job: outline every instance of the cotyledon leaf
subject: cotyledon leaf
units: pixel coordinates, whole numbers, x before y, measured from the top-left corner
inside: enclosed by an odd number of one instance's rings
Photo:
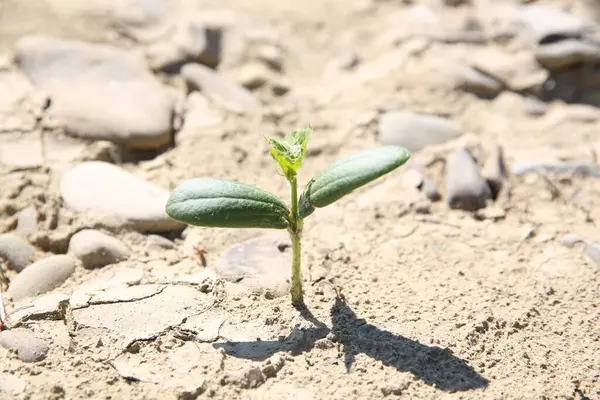
[[[404,148],[396,146],[386,146],[364,151],[339,159],[313,177],[307,185],[299,200],[299,218],[304,218],[312,213],[314,209],[324,207],[336,201],[360,187],[392,171],[405,163],[410,157],[410,153]]]
[[[258,228],[285,229],[288,225],[289,210],[284,202],[276,196],[257,187],[229,180],[213,178],[194,178],[186,181],[176,187],[167,202],[166,211],[171,218],[190,225],[210,227],[239,228]]]

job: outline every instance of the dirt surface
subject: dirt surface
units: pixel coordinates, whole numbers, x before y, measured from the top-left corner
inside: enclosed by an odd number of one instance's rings
[[[387,398],[450,399],[600,399],[600,284],[599,261],[600,179],[570,167],[561,172],[536,171],[515,176],[515,167],[538,162],[588,161],[595,168],[595,151],[600,149],[600,115],[588,80],[579,99],[543,98],[537,90],[549,71],[536,65],[531,71],[517,66],[520,55],[532,56],[538,45],[508,13],[530,5],[509,1],[221,1],[123,2],[122,9],[105,2],[3,0],[0,8],[0,233],[24,232],[28,207],[38,214],[23,237],[35,248],[31,263],[58,254],[71,254],[69,239],[81,229],[96,229],[126,244],[123,260],[100,267],[84,266],[79,255],[68,278],[43,294],[14,301],[4,292],[11,329],[26,329],[48,345],[41,360],[25,362],[17,345],[0,347],[0,399],[364,399]],[[153,232],[109,215],[73,209],[60,182],[66,171],[83,162],[105,161],[169,191],[189,177],[220,176],[253,184],[288,199],[290,190],[269,155],[263,136],[282,134],[311,122],[314,131],[300,177],[301,184],[338,157],[380,145],[378,120],[391,109],[439,116],[458,125],[461,135],[411,152],[411,163],[306,218],[302,246],[305,310],[292,308],[287,290],[287,232],[186,227]],[[225,34],[217,73],[228,81],[246,84],[262,107],[260,112],[235,112],[230,104],[247,105],[249,100],[234,90],[224,102],[186,85],[179,72],[152,71],[176,96],[173,142],[162,148],[135,148],[141,142],[83,137],[104,121],[102,105],[75,123],[52,116],[56,86],[26,83],[25,67],[13,58],[18,39],[32,33],[101,43],[147,55],[149,43],[164,42],[185,17],[195,17],[220,27]],[[465,147],[482,168],[497,146],[502,147],[508,173],[501,196],[474,212],[449,207],[447,199],[453,184],[446,179],[448,155]],[[467,65],[474,56],[481,63],[502,66],[503,86],[491,96],[479,96],[457,84],[454,65]],[[535,1],[595,25],[593,1]],[[441,201],[432,201],[413,184],[416,164],[440,190]],[[227,254],[229,266],[252,261],[258,276],[228,277],[222,265]],[[266,234],[259,257],[227,250]],[[477,21],[483,40],[457,34],[468,21]],[[19,273],[0,263],[10,289]],[[261,85],[247,78],[256,66]],[[86,84],[83,78],[62,91]]]

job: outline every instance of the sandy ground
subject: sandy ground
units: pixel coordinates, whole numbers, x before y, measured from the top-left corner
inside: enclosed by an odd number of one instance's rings
[[[0,231],[14,231],[19,211],[34,204],[40,215],[33,243],[37,258],[66,253],[70,236],[83,227],[97,228],[124,242],[133,252],[129,259],[95,270],[78,266],[65,283],[52,292],[72,301],[44,301],[49,310],[20,320],[16,329],[29,329],[50,346],[45,359],[32,363],[23,362],[14,351],[0,347],[0,399],[363,399],[388,398],[449,399],[600,399],[600,274],[584,245],[566,246],[564,236],[572,233],[592,242],[599,239],[600,180],[571,173],[509,176],[508,195],[475,212],[451,209],[445,201],[431,202],[407,181],[406,166],[307,218],[302,252],[306,310],[294,310],[286,294],[266,289],[261,279],[249,285],[227,281],[214,272],[224,251],[239,243],[266,233],[285,243],[285,232],[194,228],[162,235],[174,241],[174,248],[151,246],[148,234],[91,220],[89,215],[69,210],[61,199],[59,180],[65,170],[85,160],[107,158],[103,148],[67,137],[59,128],[45,134],[64,138],[63,147],[84,155],[72,158],[66,149],[56,160],[33,168],[0,166]],[[377,120],[384,111],[398,109],[441,115],[460,125],[463,136],[413,153],[411,161],[420,164],[445,197],[444,160],[456,147],[467,146],[482,165],[495,144],[502,146],[509,171],[515,165],[543,160],[591,160],[598,145],[599,113],[596,107],[549,102],[544,116],[526,112],[520,95],[507,90],[488,100],[454,88],[445,72],[451,60],[462,59],[484,48],[503,48],[509,55],[530,47],[516,40],[508,44],[445,43],[406,33],[432,29],[406,1],[229,1],[171,2],[168,9],[209,14],[225,24],[228,34],[220,74],[235,80],[253,49],[251,37],[282,46],[285,69],[273,79],[292,88],[287,96],[275,96],[268,85],[253,92],[267,107],[262,117],[236,114],[210,103],[222,121],[207,128],[190,126],[176,134],[173,146],[164,151],[126,154],[120,167],[169,190],[185,179],[200,176],[223,177],[257,185],[287,199],[288,187],[269,156],[263,135],[280,134],[312,122],[314,132],[300,178],[302,182],[340,156],[378,145]],[[70,20],[66,1],[63,15],[31,1],[6,0],[0,3],[0,49],[9,55],[18,37],[39,32],[136,48],[128,36],[108,29],[100,17]],[[487,26],[503,9],[504,2],[477,2],[456,8],[425,1],[442,17],[434,27],[452,30],[471,15]],[[20,108],[23,129],[0,131],[3,143],[38,134],[28,109]],[[73,301],[85,285],[108,295],[102,300]],[[539,1],[547,6],[570,7],[568,12],[584,14],[586,2]],[[354,53],[360,60],[355,68],[339,69]],[[206,267],[198,258],[195,245],[206,250]],[[179,88],[175,77],[162,80]],[[16,306],[7,298],[9,313]],[[10,281],[17,273],[6,271]]]

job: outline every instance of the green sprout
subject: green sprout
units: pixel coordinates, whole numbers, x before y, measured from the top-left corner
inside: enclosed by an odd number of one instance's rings
[[[304,158],[309,137],[312,132],[310,124],[307,128],[292,131],[282,139],[271,137],[266,138],[272,158],[278,163],[291,187],[291,210],[282,199],[257,187],[230,180],[203,177],[187,180],[175,188],[166,204],[166,212],[171,218],[187,224],[206,227],[239,228],[288,229],[292,244],[292,270],[290,286],[292,305],[298,306],[304,305],[301,278],[301,241],[304,219],[313,213],[315,209],[325,207],[362,186],[394,170],[408,161],[410,154],[405,148],[394,146],[386,146],[363,151],[337,160],[312,178],[298,198],[298,173]]]

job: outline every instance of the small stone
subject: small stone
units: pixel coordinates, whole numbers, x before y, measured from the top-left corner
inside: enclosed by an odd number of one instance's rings
[[[73,254],[80,259],[86,268],[101,267],[123,261],[130,257],[131,252],[127,246],[119,240],[109,236],[99,231],[89,229],[85,229],[74,234],[71,238],[69,244],[69,252]]]
[[[68,207],[78,212],[88,212],[122,219],[132,224],[137,229],[143,231],[162,232],[180,229],[183,225],[168,217],[164,208],[170,194],[167,190],[152,184],[112,164],[99,161],[91,161],[79,164],[64,174],[61,180],[60,189],[62,197]]]
[[[561,241],[561,243],[565,246],[569,248],[573,248],[576,244],[581,243],[585,243],[586,241],[584,238],[579,235],[570,233],[564,235]]]
[[[16,44],[17,59],[21,68],[36,87],[49,93],[51,101],[49,111],[64,127],[67,133],[73,136],[94,140],[107,140],[138,149],[158,149],[170,144],[172,133],[172,121],[176,98],[147,68],[143,58],[128,50],[119,49],[110,45],[58,39],[42,35],[23,36]]]
[[[585,161],[548,161],[532,162],[514,165],[511,171],[515,176],[521,176],[541,171],[554,174],[567,173],[576,174],[582,176],[600,178],[600,171],[593,161],[583,160]]]
[[[575,39],[571,39],[543,45],[538,47],[535,52],[535,57],[539,64],[550,70],[562,70],[574,65],[584,63],[597,64],[600,60],[600,46],[595,44],[585,42]]]
[[[469,211],[473,211],[486,207],[486,201],[492,197],[491,191],[486,181],[481,175],[478,167],[468,151],[465,149],[459,149],[450,154],[446,163],[446,191],[447,201],[451,208],[456,209],[461,209]]]
[[[439,191],[438,186],[426,176],[425,172],[422,167],[412,163],[406,174],[406,180],[409,185],[418,189],[425,194],[428,199],[433,202],[441,200],[441,195]]]
[[[522,52],[514,54],[497,50],[492,48],[486,48],[472,54],[470,64],[476,70],[502,83],[503,86],[517,92],[521,92],[531,90],[535,91],[541,89],[549,74],[546,70],[542,69],[531,52]]]
[[[474,94],[480,96],[494,96],[501,92],[504,88],[504,84],[496,79],[469,66],[461,66],[456,68],[455,74],[455,78],[457,81],[457,88]]]
[[[196,21],[192,19],[185,19],[176,24],[174,34],[166,40],[154,44],[147,49],[146,54],[149,63],[152,69],[162,71],[168,73],[173,73],[179,71],[182,66],[191,62],[198,62],[212,68],[216,68],[220,64],[222,55],[222,43],[223,31],[221,27],[217,26],[210,26],[201,21]]]
[[[247,64],[242,67],[238,80],[241,85],[250,90],[254,90],[260,88],[264,86],[268,83],[270,77],[270,73],[267,67],[262,64],[256,63],[250,63],[252,64]]]
[[[247,286],[260,288],[269,291],[278,296],[286,295],[288,290],[291,260],[290,252],[285,250],[280,244],[286,239],[269,235],[265,235],[235,245],[221,254],[216,269],[217,274],[226,280]]]
[[[523,97],[523,103],[525,111],[529,114],[533,116],[541,116],[545,114],[548,110],[548,104],[532,96]]]
[[[65,255],[54,255],[36,262],[32,264],[22,271],[12,280],[7,293],[12,296],[13,300],[17,301],[27,297],[33,297],[50,291],[60,286],[72,275],[75,270],[75,261],[71,256]]]
[[[31,206],[26,208],[19,212],[17,219],[17,227],[14,233],[22,237],[26,237],[37,232],[38,213],[35,207]]]
[[[413,153],[429,145],[439,144],[457,137],[461,135],[461,130],[457,124],[444,118],[432,115],[417,114],[405,111],[390,111],[380,117],[378,132],[379,132],[379,138],[383,143],[391,145],[403,146]]]
[[[16,351],[18,358],[25,362],[37,362],[45,359],[49,349],[48,344],[43,340],[36,337],[33,333],[26,329],[21,328],[17,328],[0,332],[0,346]]]
[[[256,113],[260,111],[262,106],[258,100],[246,89],[230,81],[216,72],[215,70],[200,64],[187,64],[181,68],[181,75],[188,83],[192,88],[201,90],[205,94],[221,104],[223,106],[235,112],[244,113]]]
[[[152,234],[147,236],[148,244],[149,245],[155,247],[157,247],[163,249],[174,249],[176,244],[172,241],[166,238],[159,235]]]
[[[257,55],[258,60],[263,62],[272,69],[276,71],[281,72],[283,69],[284,60],[281,49],[279,47],[272,45],[264,45],[258,48]]]
[[[555,38],[562,39],[567,38],[580,37],[584,30],[586,23],[578,17],[556,9],[540,5],[535,4],[522,7],[517,18],[528,27],[539,44]]]
[[[6,260],[8,267],[18,272],[24,270],[30,263],[35,251],[34,247],[17,235],[10,233],[0,235],[0,258]]]

